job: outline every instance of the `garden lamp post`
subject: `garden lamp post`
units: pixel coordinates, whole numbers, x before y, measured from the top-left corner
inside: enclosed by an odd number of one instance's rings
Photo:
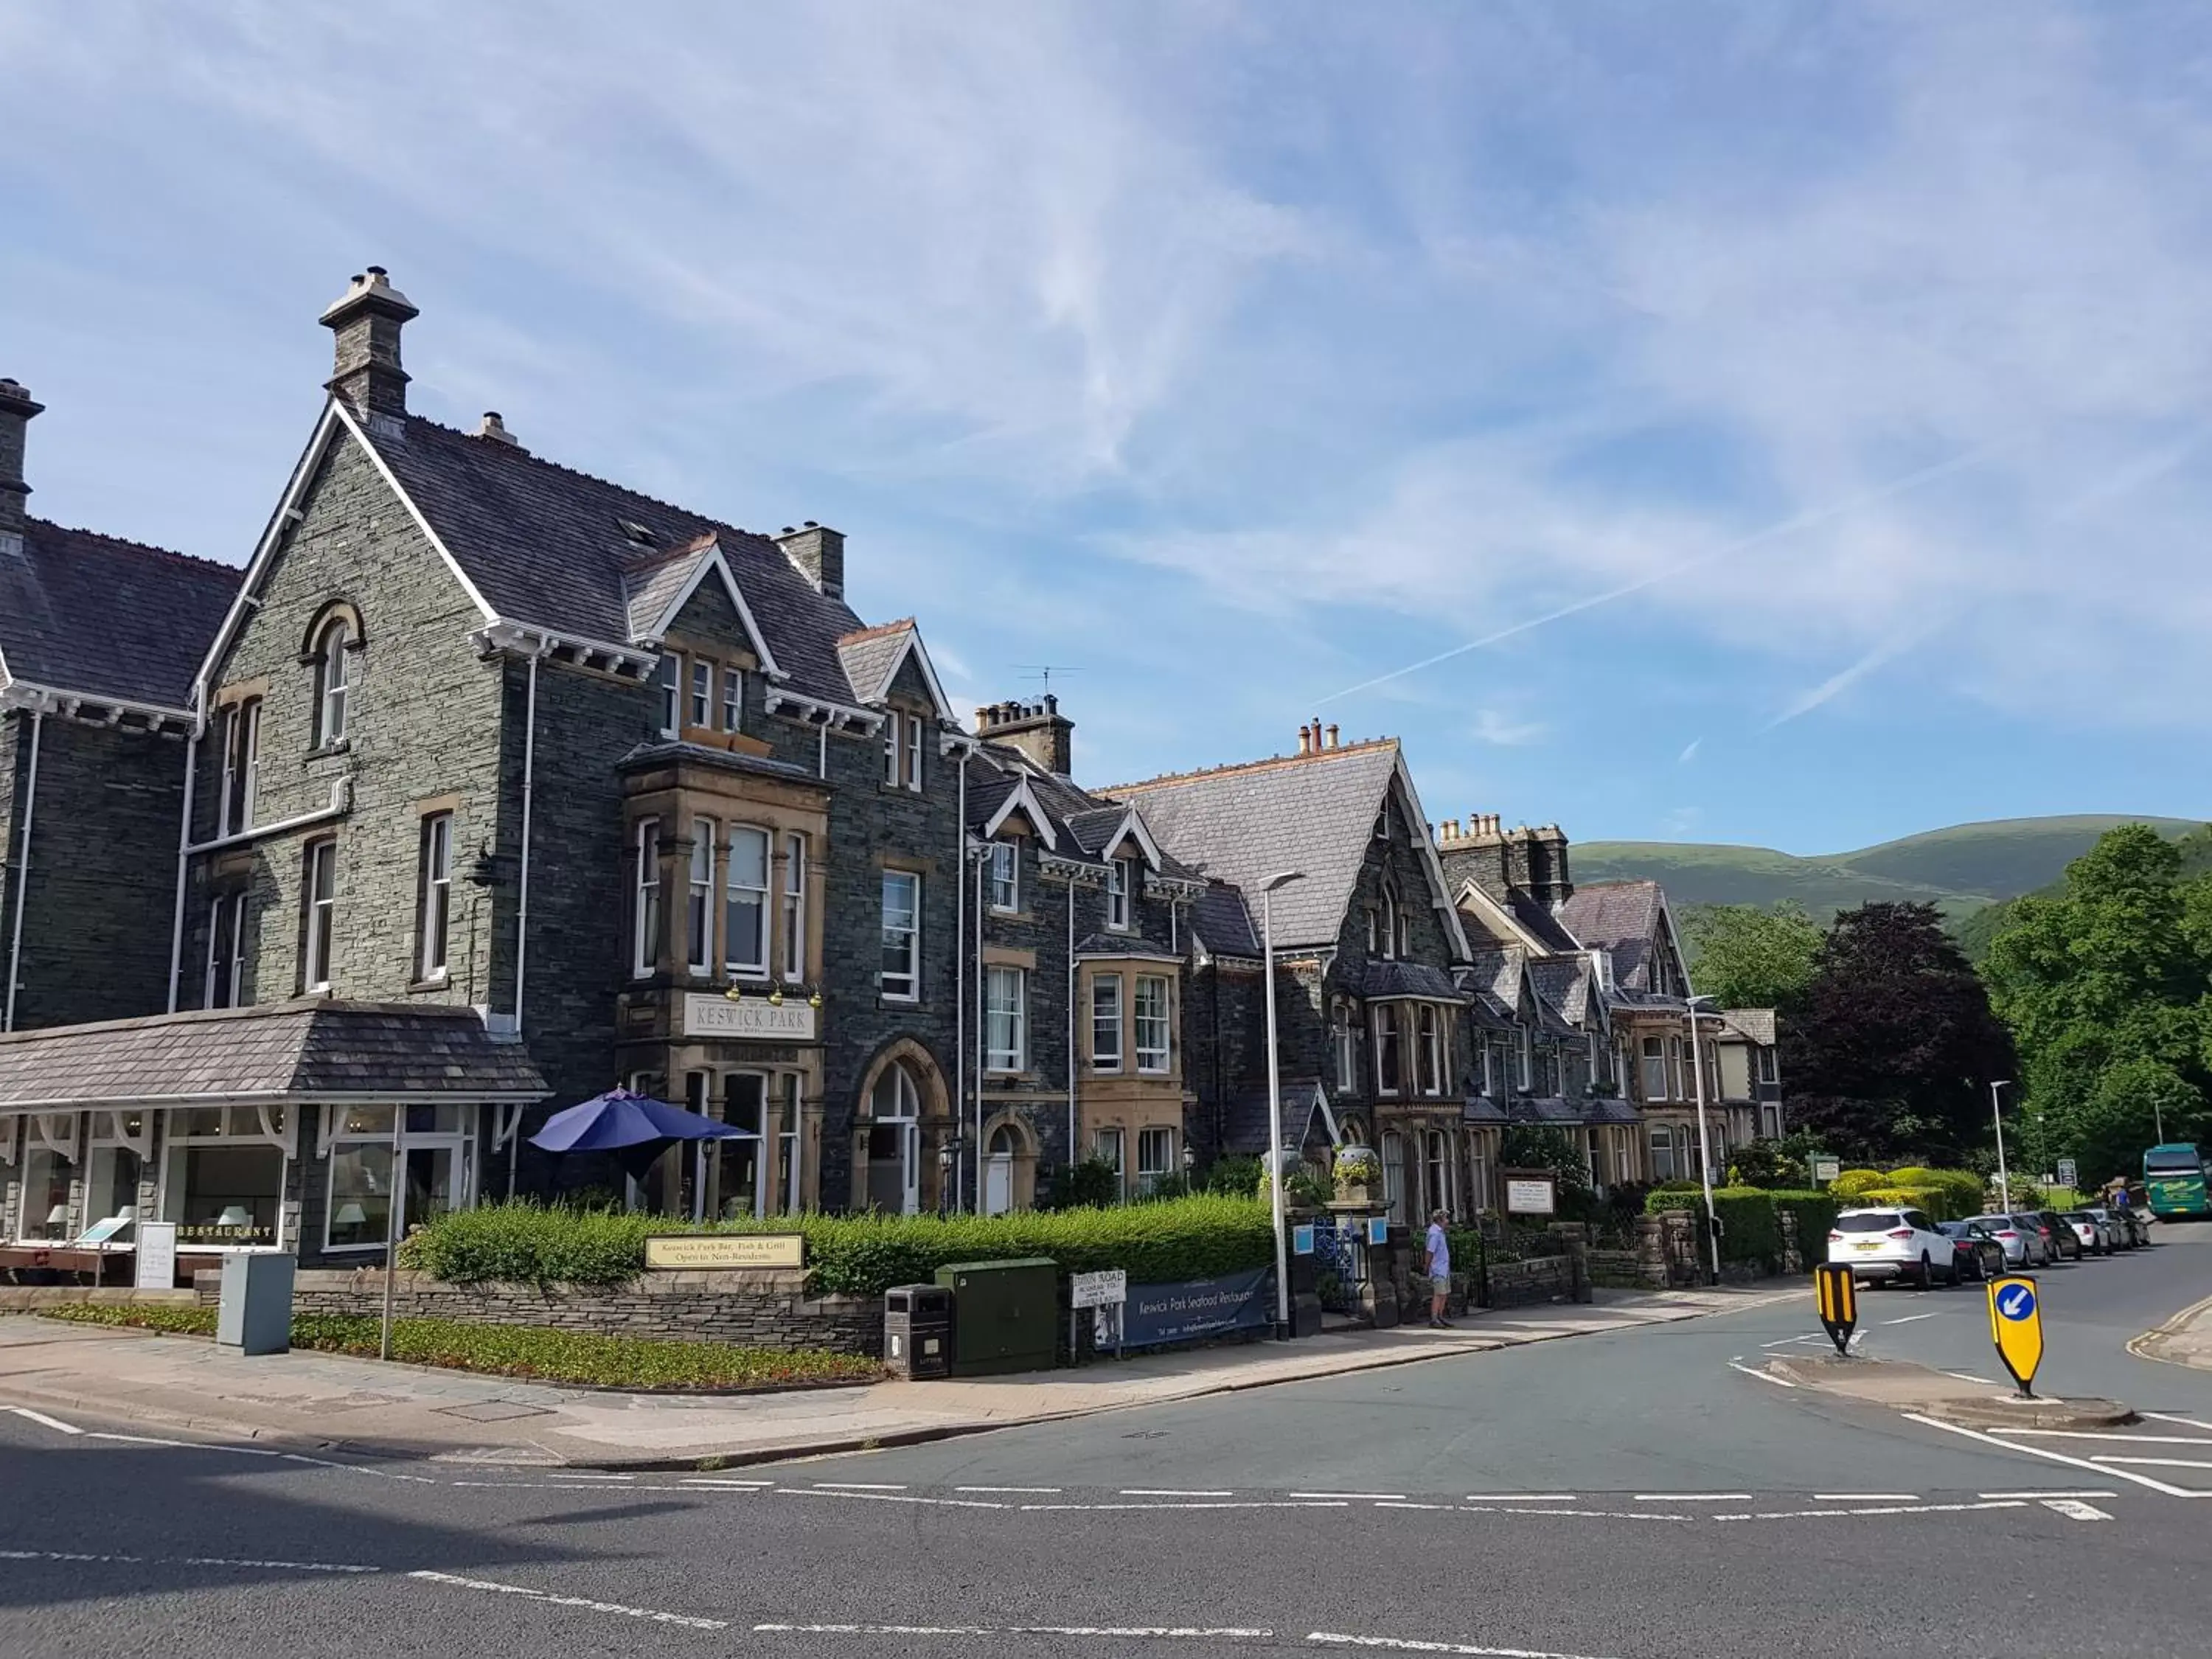
[[[1992,1105],[1992,1115],[1996,1135],[1996,1146],[2000,1182],[2000,1210],[2009,1212],[2009,1197],[2008,1177],[2002,1124],[1999,1091],[2011,1083],[2009,1079],[1991,1080],[1990,1086]]]
[[[1265,1010],[1270,1140],[1268,1170],[1276,1277],[1277,1336],[1287,1336],[1290,1323],[1284,1184],[1286,1172],[1282,1169],[1283,1133],[1279,1087],[1279,1068],[1272,932],[1272,901],[1274,891],[1304,877],[1304,872],[1282,872],[1267,878],[1262,885],[1263,959],[1265,982]]]

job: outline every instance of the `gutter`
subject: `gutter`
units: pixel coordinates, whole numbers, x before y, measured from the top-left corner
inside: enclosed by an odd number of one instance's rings
[[[1077,1073],[1075,1043],[1076,1006],[1075,916],[1077,883],[1072,878],[1066,884],[1067,900],[1066,1023],[1067,1113],[1067,1164],[1071,1170],[1077,1160],[1078,1110],[1076,1096]]]
[[[955,871],[956,926],[956,1034],[955,1054],[955,1134],[958,1133],[961,1109],[966,1101],[965,999],[966,966],[966,908],[963,875],[966,844],[967,752],[959,756]],[[955,1210],[964,1209],[965,1193],[957,1189],[965,1175],[964,1167],[956,1159]],[[979,1198],[981,1190],[981,1169],[978,1152],[976,1168]]]
[[[34,823],[39,763],[44,714],[42,709],[31,711],[31,737],[24,810],[21,835],[15,908],[11,923],[11,937],[3,1015],[0,1015],[0,1031],[14,1031],[24,915],[31,859],[31,839]]]
[[[172,952],[168,980],[167,1012],[173,1014],[179,1011],[182,938],[185,918],[186,890],[188,884],[191,830],[194,805],[198,757],[203,736],[203,722],[196,721],[188,744],[178,843],[176,879],[173,905]]]
[[[543,644],[528,659],[528,666],[519,876],[517,956],[514,1002],[514,1037],[520,1041],[524,1030],[524,996],[526,976],[527,937],[533,796],[535,718],[539,663],[546,647]]]

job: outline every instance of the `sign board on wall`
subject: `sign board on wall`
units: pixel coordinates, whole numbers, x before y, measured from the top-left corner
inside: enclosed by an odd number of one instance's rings
[[[172,1222],[143,1221],[137,1224],[135,1268],[135,1287],[140,1289],[170,1289],[175,1287],[177,1224]]]
[[[734,1002],[721,995],[709,993],[686,993],[684,1006],[684,1034],[694,1037],[720,1037],[788,1042],[812,1042],[816,1034],[817,1012],[803,996],[787,996],[780,1006],[769,1002],[764,995],[750,995]]]
[[[1817,1157],[1813,1160],[1812,1176],[1815,1185],[1826,1185],[1838,1180],[1841,1171],[1841,1163],[1838,1158]]]
[[[1507,1175],[1505,1181],[1505,1210],[1510,1215],[1553,1216],[1557,1210],[1557,1176],[1548,1172]]]
[[[755,1234],[686,1234],[649,1237],[646,1241],[646,1267],[653,1270],[714,1270],[758,1267],[797,1267],[804,1265],[804,1236],[797,1233],[762,1233]]]
[[[1239,1329],[1267,1327],[1274,1319],[1273,1268],[1261,1267],[1212,1279],[1162,1285],[1142,1285],[1131,1287],[1121,1310],[1121,1339],[1131,1346],[1143,1346],[1216,1335]]]
[[[1115,1269],[1071,1274],[1071,1308],[1078,1310],[1110,1306],[1121,1304],[1127,1299],[1127,1277],[1125,1270]]]

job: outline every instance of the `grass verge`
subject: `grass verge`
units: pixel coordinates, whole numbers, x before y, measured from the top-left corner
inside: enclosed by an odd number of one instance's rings
[[[541,1328],[428,1319],[399,1319],[393,1325],[392,1358],[401,1362],[541,1381],[629,1389],[763,1389],[873,1381],[882,1376],[882,1365],[868,1358],[817,1351],[744,1348],[714,1344],[586,1334]],[[216,1325],[214,1308],[83,1303],[43,1308],[40,1316],[75,1322],[141,1328],[176,1334],[213,1336]],[[295,1348],[375,1357],[380,1346],[380,1322],[374,1316],[303,1313],[293,1320],[291,1340]]]

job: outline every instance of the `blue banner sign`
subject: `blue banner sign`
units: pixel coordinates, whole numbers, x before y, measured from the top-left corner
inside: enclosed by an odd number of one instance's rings
[[[1147,1346],[1270,1326],[1273,1318],[1273,1277],[1271,1267],[1211,1279],[1169,1284],[1130,1285],[1123,1310],[1122,1341],[1130,1347]]]

